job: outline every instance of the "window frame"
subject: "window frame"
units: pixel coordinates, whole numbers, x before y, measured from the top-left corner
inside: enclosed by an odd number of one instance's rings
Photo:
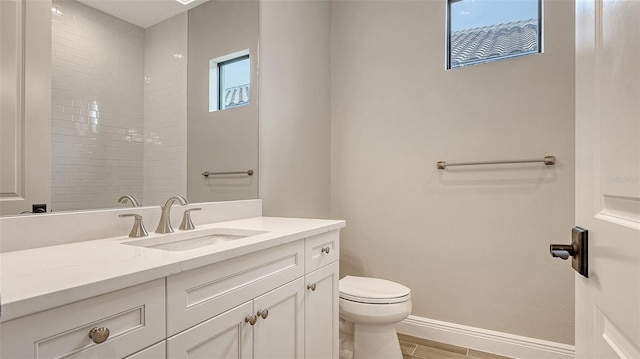
[[[254,76],[252,70],[250,49],[245,49],[240,51],[239,51],[215,58],[209,60],[209,80],[208,89],[209,93],[208,100],[208,112],[211,113],[233,108],[242,107],[249,105],[251,100],[246,105],[222,108],[223,100],[221,73],[222,66],[232,64],[232,63],[249,59],[249,91],[251,91],[251,83]]]
[[[466,0],[447,0],[446,12],[447,10],[446,19],[446,70],[450,70],[468,66],[451,67],[451,36],[452,35],[451,28],[451,4]],[[537,8],[538,15],[537,19],[538,23],[537,33],[538,39],[538,49],[537,53],[539,54],[543,53],[543,0],[537,0],[538,4]],[[514,56],[501,57],[483,62],[479,62],[471,65],[483,64],[483,63],[499,61],[499,60],[528,55],[532,55],[533,53],[528,54],[521,54]]]
[[[229,108],[223,106],[224,103],[223,98],[224,94],[223,93],[223,73],[222,71],[223,67],[240,61],[249,60],[249,67],[250,65],[250,56],[251,55],[247,54],[242,56],[236,57],[228,60],[222,61],[217,63],[217,76],[218,82],[217,80],[218,92],[218,110],[224,110]],[[231,108],[238,106],[228,107]]]

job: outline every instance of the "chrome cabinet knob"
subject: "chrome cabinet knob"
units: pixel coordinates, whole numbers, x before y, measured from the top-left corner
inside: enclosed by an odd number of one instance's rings
[[[104,327],[95,327],[91,329],[89,333],[89,337],[93,340],[94,343],[99,344],[104,342],[108,339],[110,332],[108,328]]]
[[[258,310],[256,314],[257,314],[257,316],[261,317],[266,320],[269,314],[268,308],[263,310]]]
[[[252,316],[247,315],[245,318],[245,322],[247,322],[251,325],[255,325],[257,321],[257,317],[254,315],[250,315]]]
[[[326,246],[327,247],[323,247],[321,250],[321,253],[324,253],[329,254],[330,250],[331,250],[330,247]]]
[[[307,285],[307,289],[311,289],[309,290],[314,291],[316,290],[316,283],[311,284]]]

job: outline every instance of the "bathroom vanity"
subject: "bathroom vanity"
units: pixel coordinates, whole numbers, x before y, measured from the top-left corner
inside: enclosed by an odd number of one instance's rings
[[[2,269],[2,310],[0,358],[185,358],[189,357],[238,358],[338,358],[338,288],[339,230],[346,224],[342,221],[254,217],[197,226],[195,230],[162,235],[153,233],[143,239],[133,239],[123,236],[99,239],[0,253]]]

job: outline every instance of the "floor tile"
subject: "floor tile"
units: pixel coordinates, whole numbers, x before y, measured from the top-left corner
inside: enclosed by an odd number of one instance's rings
[[[499,355],[481,351],[457,346],[430,340],[402,334],[397,334],[404,359],[514,359],[509,357]]]
[[[412,343],[401,341],[400,340],[400,345],[402,353],[405,354],[412,355],[417,345]]]
[[[464,355],[448,351],[432,348],[420,345],[418,345],[415,350],[413,356],[418,358],[431,359],[467,359],[466,355]]]
[[[414,337],[402,334],[398,334],[399,339],[404,342],[413,343],[424,346],[442,350],[452,352],[457,354],[466,355],[468,350],[467,348],[457,346],[439,342],[421,338]]]
[[[472,349],[469,349],[469,351],[468,355],[470,358],[479,359],[511,359],[511,358],[504,356],[499,355],[480,351]]]

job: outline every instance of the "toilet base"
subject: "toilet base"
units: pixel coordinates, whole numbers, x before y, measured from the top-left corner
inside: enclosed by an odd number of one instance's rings
[[[402,359],[402,354],[397,335],[395,323],[391,324],[377,324],[373,325],[352,323],[341,318],[340,323],[340,359]]]

